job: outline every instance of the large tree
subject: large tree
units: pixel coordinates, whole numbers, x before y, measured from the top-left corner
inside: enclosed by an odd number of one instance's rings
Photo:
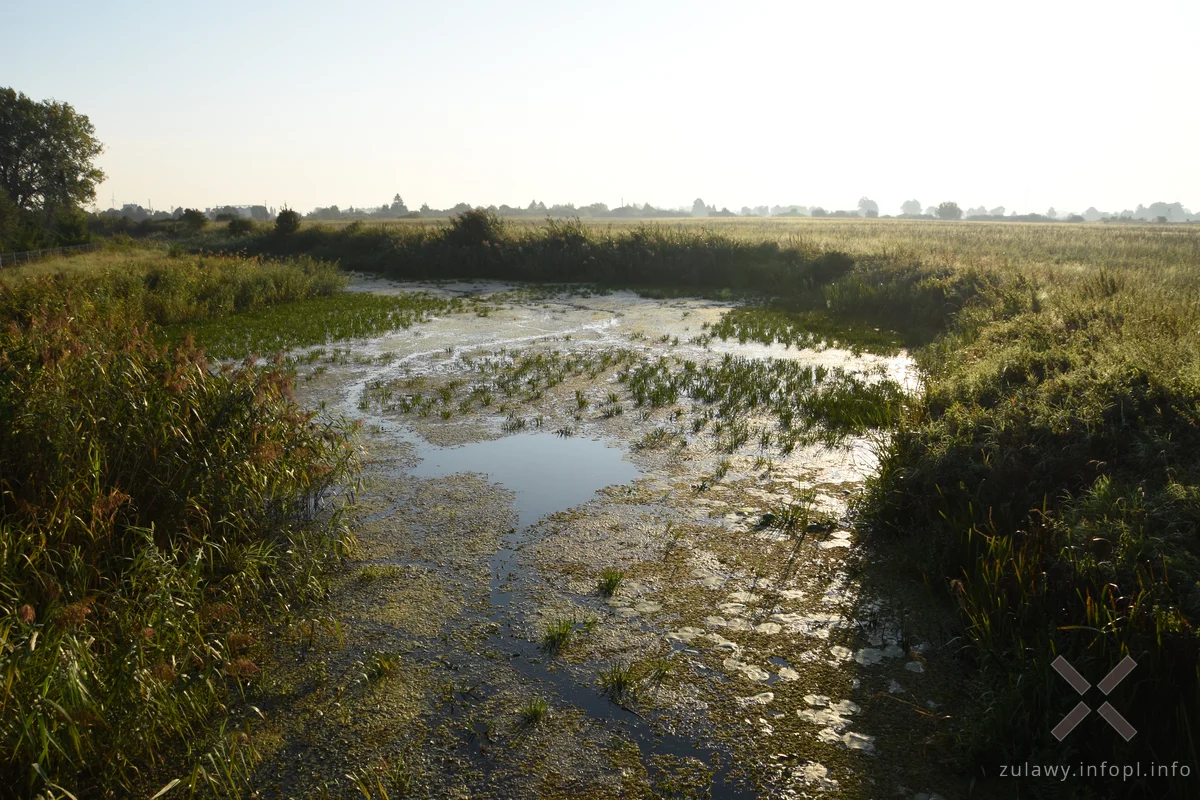
[[[936,214],[939,219],[946,220],[958,220],[962,218],[963,213],[960,207],[954,202],[947,201],[940,204],[936,210]]]
[[[43,217],[43,224],[49,224],[56,214],[75,208],[94,199],[97,184],[105,178],[103,172],[94,166],[93,161],[103,150],[95,135],[94,127],[86,116],[77,113],[71,105],[48,100],[39,103],[11,88],[0,88],[0,187],[20,211]]]

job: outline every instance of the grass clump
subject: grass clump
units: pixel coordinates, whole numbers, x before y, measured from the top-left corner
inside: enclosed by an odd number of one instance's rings
[[[565,648],[574,632],[575,622],[573,618],[557,618],[549,623],[541,639],[541,645],[543,650],[551,654],[557,654]]]
[[[623,705],[635,699],[637,688],[637,680],[634,674],[632,666],[623,662],[615,662],[601,672],[600,677],[601,690],[619,705]]]
[[[345,550],[336,515],[321,514],[322,499],[356,471],[348,425],[319,421],[295,405],[288,376],[277,366],[212,369],[203,353],[187,342],[171,352],[162,348],[142,313],[119,314],[97,281],[61,276],[24,280],[0,287],[0,640],[0,784],[30,796],[53,784],[80,796],[145,793],[148,771],[168,758],[190,760],[198,768],[175,773],[196,790],[213,776],[204,765],[211,721],[258,673],[250,630],[268,611],[322,596],[321,570]],[[234,737],[215,736],[232,770],[254,751],[240,730]]]
[[[625,578],[625,571],[616,567],[607,567],[602,570],[598,583],[598,590],[602,597],[611,597],[615,595]]]
[[[543,697],[531,697],[519,710],[519,714],[523,725],[532,727],[541,724],[549,716],[549,704]]]

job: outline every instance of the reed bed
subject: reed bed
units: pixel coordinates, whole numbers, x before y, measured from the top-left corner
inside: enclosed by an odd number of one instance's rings
[[[348,547],[333,494],[358,472],[348,422],[316,419],[292,400],[290,377],[280,364],[216,367],[189,341],[167,350],[152,321],[189,319],[314,293],[339,285],[341,277],[312,261],[273,266],[249,259],[193,259],[189,270],[158,258],[129,269],[30,276],[0,284],[0,796],[148,796],[169,784],[174,794],[236,796],[257,755],[252,732],[228,713],[258,675],[261,627],[275,615],[323,595],[322,574]]]

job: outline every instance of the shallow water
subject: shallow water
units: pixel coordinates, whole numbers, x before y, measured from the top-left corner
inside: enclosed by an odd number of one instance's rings
[[[514,493],[519,526],[503,537],[500,548],[490,557],[490,607],[501,615],[500,628],[489,637],[488,644],[510,654],[510,664],[529,681],[549,686],[553,693],[591,718],[622,730],[637,746],[644,760],[658,754],[692,758],[705,764],[714,750],[683,737],[652,728],[643,717],[617,704],[590,686],[578,684],[568,672],[553,669],[538,644],[523,638],[514,628],[517,601],[537,575],[518,560],[520,550],[537,539],[537,530],[530,527],[548,515],[589,502],[600,489],[617,484],[627,484],[641,476],[641,470],[623,458],[624,450],[594,438],[564,437],[548,433],[526,433],[452,447],[435,447],[413,438],[421,462],[408,473],[415,477],[434,479],[461,473],[480,473]],[[714,770],[710,796],[716,800],[729,800],[753,796],[746,787],[730,779],[727,768]]]
[[[554,512],[568,509],[590,500],[596,491],[610,485],[630,482],[641,475],[637,467],[623,458],[623,450],[596,439],[580,437],[564,437],[549,433],[524,433],[452,447],[417,446],[417,454],[423,461],[409,473],[420,478],[437,478],[459,473],[481,473],[516,494],[515,508],[519,516],[519,527],[525,527]]]

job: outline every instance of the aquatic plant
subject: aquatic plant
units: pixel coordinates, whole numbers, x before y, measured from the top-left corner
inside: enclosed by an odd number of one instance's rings
[[[631,702],[636,696],[637,682],[630,664],[618,661],[610,665],[601,672],[599,680],[603,692],[619,705]]]
[[[543,697],[535,696],[526,701],[518,711],[523,725],[534,726],[540,724],[548,717],[549,711],[549,704]]]
[[[598,590],[601,595],[605,597],[610,597],[615,594],[624,580],[625,576],[625,571],[616,567],[607,567],[602,570],[598,583]]]
[[[573,618],[555,618],[549,622],[541,638],[541,648],[550,654],[557,654],[566,646],[574,630],[575,622]]]

